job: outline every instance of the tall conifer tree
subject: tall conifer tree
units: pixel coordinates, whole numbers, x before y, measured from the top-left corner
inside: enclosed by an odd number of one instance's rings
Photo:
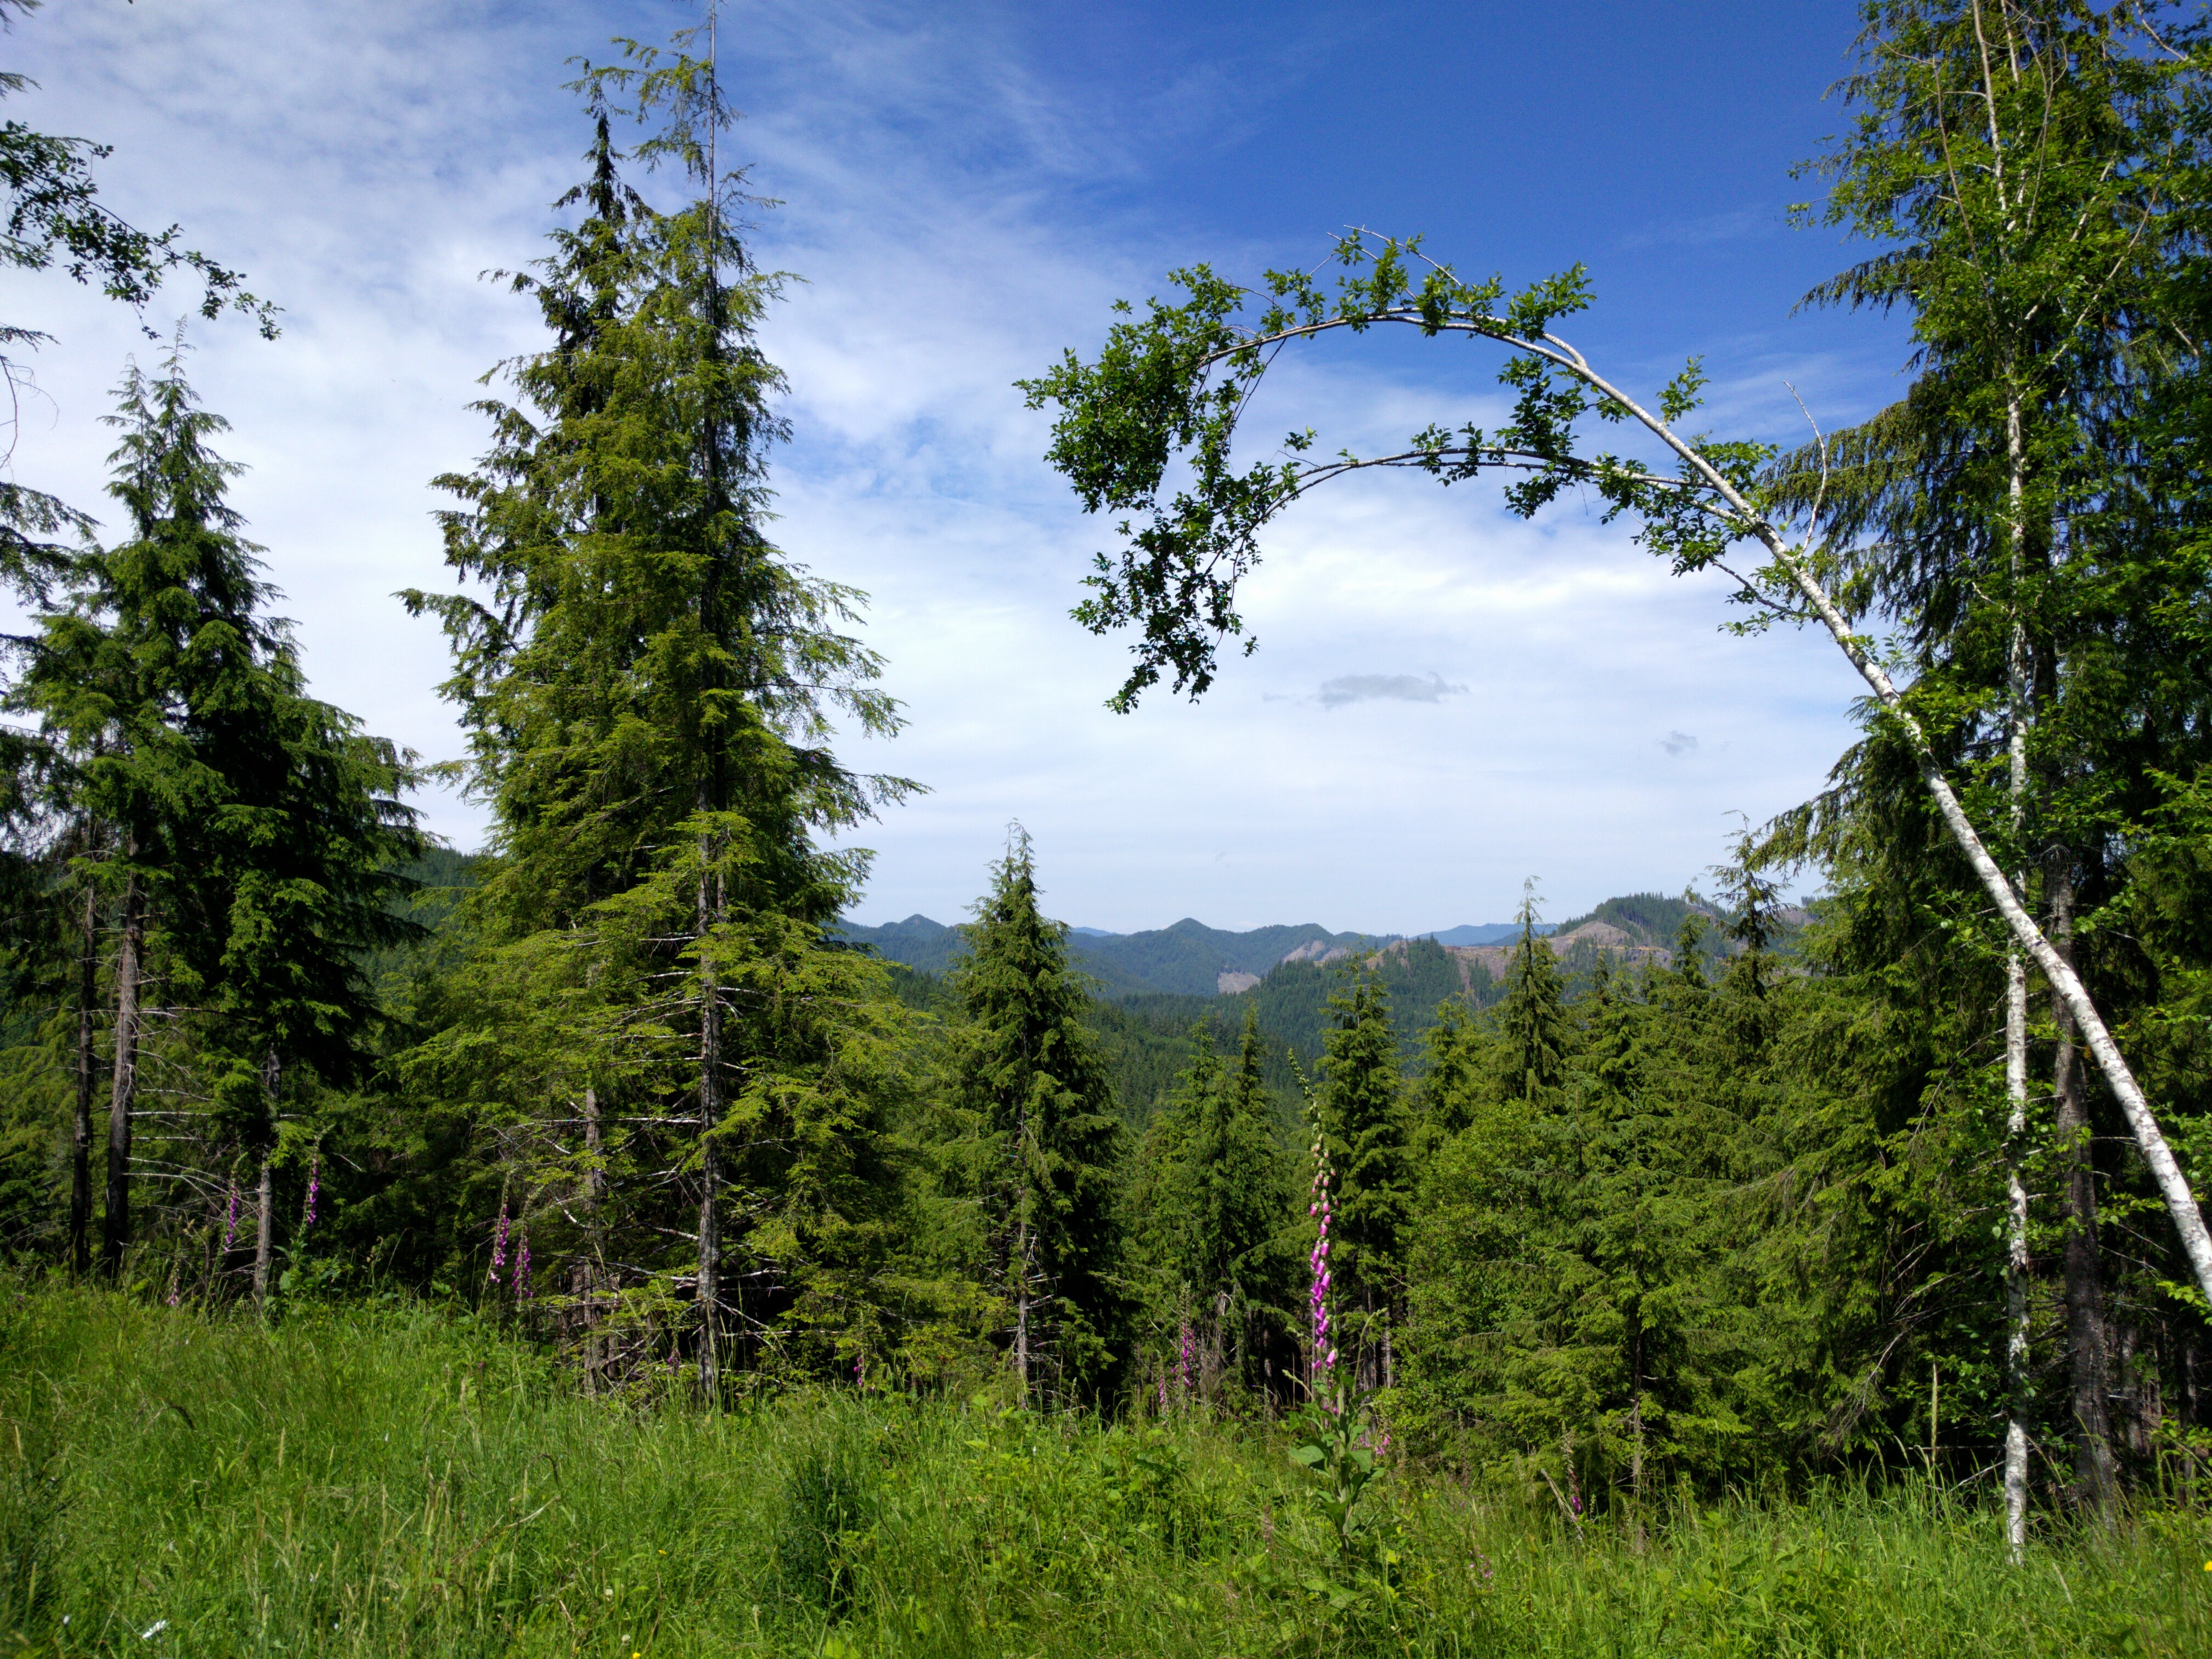
[[[1119,1134],[1108,1077],[1085,1019],[1091,994],[1068,959],[1066,927],[1041,915],[1030,838],[1017,825],[1006,853],[994,868],[992,890],[965,931],[969,952],[954,978],[964,1018],[955,1040],[952,1089],[979,1127],[994,1278],[1002,1288],[1010,1310],[1009,1358],[1026,1395],[1044,1391],[1048,1377],[1068,1395],[1091,1394],[1108,1381],[1121,1338],[1123,1310],[1117,1279],[1121,1246],[1115,1177]]]
[[[114,495],[131,514],[131,538],[75,562],[64,606],[47,612],[12,704],[38,715],[50,755],[91,837],[105,832],[110,855],[80,861],[85,880],[116,890],[121,935],[112,975],[112,1073],[103,1261],[112,1273],[131,1238],[130,1181],[133,1125],[153,961],[211,1073],[211,1093],[229,1106],[229,1129],[258,1155],[263,1238],[256,1289],[265,1280],[275,1109],[264,1083],[288,1062],[304,1061],[336,1080],[351,1073],[374,1005],[357,955],[407,931],[388,914],[395,862],[416,849],[411,812],[396,799],[409,774],[391,745],[362,737],[349,716],[309,698],[289,635],[264,610],[270,594],[225,488],[239,470],[209,447],[227,423],[197,404],[175,351],[151,377],[132,366],[121,386]],[[81,1023],[77,1071],[81,1112],[92,1067]]]
[[[1319,1098],[1320,1121],[1337,1179],[1336,1220],[1330,1264],[1335,1308],[1355,1358],[1357,1381],[1363,1387],[1387,1386],[1395,1382],[1395,1323],[1401,1322],[1404,1283],[1403,1237],[1412,1196],[1410,1120],[1389,997],[1371,976],[1362,975],[1347,996],[1332,999],[1334,1027],[1326,1033]]]
[[[2108,988],[2094,954],[2074,960],[2076,897],[2101,904],[2124,884],[2130,821],[2157,799],[2143,769],[2192,772],[2205,759],[2193,716],[2207,683],[2195,649],[2166,632],[2154,594],[2196,580],[2193,554],[2174,564],[2176,521],[2197,516],[2196,489],[2148,476],[2176,447],[2143,418],[2176,382],[2199,379],[2196,303],[2201,251],[2186,172],[2202,149],[2187,115],[2193,26],[2171,7],[1993,0],[1868,6],[1862,70],[1847,82],[1858,119],[1822,167],[1833,178],[1823,218],[1884,245],[1883,251],[1815,289],[1815,301],[1907,311],[1919,370],[1905,397],[1864,424],[1786,459],[1777,474],[1784,498],[1819,510],[1861,607],[1887,613],[1911,651],[1922,696],[1945,702],[1947,750],[1984,773],[1982,810],[2025,902],[2040,895],[2053,945],[2106,997],[2128,998],[2138,966],[2125,962]],[[2106,1410],[2109,1339],[2075,1020],[2061,998],[2053,1003],[2052,1088],[2067,1158],[2065,1277],[2078,1493],[2100,1512],[2115,1496]],[[2014,1554],[2024,1546],[2030,1431],[2031,1201],[2027,1166],[2035,1150],[2029,969],[2017,946],[2002,951],[2006,1360],[2012,1391],[2006,1477]],[[1873,798],[1895,769],[1862,751],[1839,766],[1826,847],[1838,850],[1834,810],[1893,816]],[[2156,674],[2131,673],[2111,647],[2123,638]]]
[[[457,672],[447,688],[471,732],[474,786],[495,809],[496,861],[477,905],[496,950],[471,992],[474,1030],[500,1029],[509,1076],[482,1079],[490,1104],[528,1099],[518,1083],[586,1107],[586,1135],[564,1114],[550,1144],[565,1176],[535,1154],[530,1190],[591,1186],[624,1159],[675,1168],[691,1204],[693,1347],[702,1390],[718,1398],[731,1344],[766,1358],[772,1328],[805,1299],[787,1206],[798,1173],[781,1166],[733,1221],[724,1203],[732,1146],[832,1145],[780,1115],[823,1111],[848,1124],[840,1157],[866,1170],[879,1125],[881,1076],[832,1062],[872,1032],[861,963],[830,962],[823,930],[854,893],[866,855],[822,851],[813,835],[848,827],[908,784],[852,775],[827,747],[833,710],[875,734],[898,726],[872,653],[840,630],[861,596],[805,574],[767,540],[766,449],[783,429],[770,404],[783,382],[752,335],[779,283],[754,269],[734,231],[743,177],[719,165],[716,137],[732,118],[689,31],[669,54],[623,41],[624,63],[586,69],[579,82],[594,125],[589,179],[568,198],[585,216],[516,287],[538,300],[553,340],[507,368],[520,400],[487,403],[495,446],[474,472],[439,480],[464,503],[445,517],[448,563],[490,587],[490,602],[410,592],[410,605],[438,613],[453,639]],[[638,155],[680,172],[696,194],[674,211],[656,210],[621,181],[613,122],[659,122]],[[766,1089],[781,1061],[797,1066],[808,1086]],[[824,974],[845,986],[839,996],[796,994]],[[627,1122],[611,1143],[586,1146],[611,1116]],[[466,1061],[458,1037],[429,1060]],[[638,1222],[665,1237],[669,1217],[639,1213]]]
[[[1212,1371],[1232,1368],[1240,1384],[1250,1385],[1274,1334],[1291,1322],[1290,1258],[1280,1238],[1290,1196],[1288,1165],[1276,1143],[1256,1010],[1249,1008],[1234,1064],[1225,1067],[1213,1054],[1209,1028],[1198,1028],[1196,1054],[1170,1099],[1146,1127],[1130,1198],[1133,1231],[1148,1278],[1153,1321],[1178,1340],[1194,1326]]]
[[[1505,989],[1495,1017],[1504,1043],[1504,1086],[1507,1096],[1534,1103],[1542,1101],[1565,1080],[1571,1028],[1565,1009],[1565,994],[1554,951],[1535,930],[1539,919],[1532,885],[1526,890],[1517,917],[1521,930],[1507,972]]]

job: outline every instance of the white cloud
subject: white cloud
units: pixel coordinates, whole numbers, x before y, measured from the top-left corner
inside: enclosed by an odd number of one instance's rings
[[[1301,36],[1158,70],[1126,97],[1036,74],[1012,11],[796,1],[731,7],[724,25],[756,187],[786,202],[756,233],[763,262],[803,275],[765,337],[790,375],[795,441],[777,460],[781,543],[818,573],[873,593],[866,631],[912,723],[896,744],[855,745],[854,764],[917,776],[933,790],[859,837],[880,854],[862,920],[961,914],[1014,817],[1035,834],[1054,909],[1074,921],[1126,931],[1189,914],[1233,927],[1291,920],[1402,932],[1504,915],[1530,869],[1569,909],[1621,890],[1672,889],[1718,857],[1732,809],[1760,817],[1809,793],[1844,739],[1849,673],[1815,639],[1723,637],[1724,582],[1676,580],[1575,501],[1515,521],[1486,488],[1361,476],[1318,493],[1275,529],[1242,604],[1263,646],[1195,707],[1158,693],[1128,717],[1103,708],[1127,659],[1066,618],[1091,554],[1109,542],[1040,461],[1049,424],[1009,384],[1102,336],[1110,299],[1165,292],[1161,271],[1197,256],[1236,270],[1290,257],[1231,228],[1192,223],[1164,170],[1230,148],[1285,95]],[[319,690],[431,757],[457,753],[435,628],[402,615],[392,590],[444,584],[428,481],[482,448],[476,376],[538,338],[528,305],[477,276],[531,258],[585,141],[561,63],[619,31],[657,39],[678,9],[574,1],[524,9],[391,0],[380,6],[76,0],[18,27],[13,60],[46,83],[9,112],[119,146],[104,171],[117,207],[145,222],[174,220],[287,307],[285,338],[266,346],[238,325],[198,326],[198,380],[252,469],[236,496],[289,598]],[[40,372],[54,408],[23,434],[17,474],[93,505],[100,499],[106,390],[137,337],[129,316],[54,277],[0,276],[0,313],[56,332]],[[1269,436],[1314,419],[1328,446],[1399,439],[1432,419],[1495,421],[1498,398],[1486,359],[1440,383],[1346,349],[1286,359],[1248,428]],[[1779,355],[1715,390],[1717,409],[1792,418]],[[1704,738],[1694,757],[1655,754],[1648,711],[1659,703]],[[1327,692],[1362,679],[1410,682],[1435,708],[1408,720],[1400,691]],[[431,822],[466,845],[481,832],[474,809],[441,799]],[[1352,664],[1422,663],[1425,677],[1337,673]]]

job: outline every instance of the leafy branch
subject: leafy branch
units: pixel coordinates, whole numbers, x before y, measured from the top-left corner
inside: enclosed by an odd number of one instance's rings
[[[1048,460],[1069,478],[1086,511],[1122,514],[1119,556],[1098,556],[1075,617],[1096,633],[1139,626],[1138,662],[1111,704],[1125,711],[1165,674],[1195,698],[1211,687],[1222,640],[1249,637],[1235,606],[1237,587],[1260,560],[1259,535],[1280,512],[1322,483],[1375,467],[1420,471],[1448,485],[1492,471],[1522,475],[1504,493],[1511,510],[1529,517],[1572,484],[1596,489],[1607,520],[1626,512],[1642,520],[1639,538],[1680,572],[1705,568],[1754,527],[1742,501],[1773,449],[1765,445],[1676,441],[1678,471],[1656,473],[1628,456],[1578,450],[1576,428],[1584,418],[1650,420],[1551,326],[1589,304],[1587,275],[1579,264],[1509,296],[1498,279],[1472,283],[1422,252],[1419,237],[1401,241],[1358,228],[1339,239],[1334,261],[1342,270],[1332,289],[1305,271],[1268,271],[1259,291],[1229,283],[1202,264],[1170,273],[1188,297],[1180,306],[1152,299],[1143,319],[1115,324],[1094,364],[1069,353],[1048,374],[1018,382],[1030,408],[1059,407]],[[1498,379],[1515,393],[1510,418],[1500,428],[1429,426],[1391,453],[1310,458],[1316,436],[1310,428],[1286,435],[1282,457],[1240,469],[1232,458],[1240,422],[1261,380],[1289,342],[1387,325],[1490,339],[1510,349]],[[1671,424],[1694,410],[1705,378],[1694,359],[1659,394],[1660,420]],[[1736,501],[1714,489],[1716,477],[1735,487]]]

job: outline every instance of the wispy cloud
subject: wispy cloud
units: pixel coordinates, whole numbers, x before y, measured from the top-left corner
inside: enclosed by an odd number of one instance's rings
[[[891,749],[854,745],[854,763],[921,778],[934,792],[857,836],[879,854],[861,920],[963,914],[1013,816],[1033,829],[1059,913],[1132,929],[1190,913],[1236,927],[1314,915],[1337,928],[1413,930],[1444,914],[1499,915],[1531,868],[1571,908],[1614,891],[1672,887],[1717,857],[1717,816],[1736,806],[1759,818],[1811,793],[1849,731],[1850,671],[1810,636],[1717,637],[1725,584],[1679,580],[1577,501],[1512,520],[1489,492],[1364,474],[1317,493],[1273,528],[1238,604],[1265,643],[1196,707],[1158,691],[1128,717],[1102,707],[1128,667],[1124,641],[1089,636],[1067,618],[1091,555],[1114,539],[1042,462],[1050,424],[1009,386],[1073,348],[1095,351],[1116,298],[1168,293],[1164,271],[1201,257],[1234,275],[1321,257],[1328,228],[1400,167],[1381,139],[1369,174],[1296,190],[1278,219],[1261,217],[1328,86],[1324,37],[1366,51],[1357,11],[1322,7],[1252,41],[1194,8],[1006,8],[970,0],[738,0],[723,12],[742,154],[758,191],[785,202],[754,233],[761,264],[805,276],[765,325],[765,349],[789,373],[793,441],[775,456],[778,542],[818,573],[873,593],[865,629],[913,723]],[[121,211],[157,226],[173,220],[287,307],[285,338],[266,346],[239,327],[195,328],[201,385],[252,468],[237,495],[299,624],[317,690],[431,757],[458,753],[436,629],[403,616],[391,590],[446,585],[428,480],[483,451],[476,375],[544,337],[532,306],[477,275],[533,258],[587,139],[562,61],[618,32],[658,40],[686,10],[659,0],[545,0],[537,6],[83,0],[43,9],[7,36],[12,62],[42,82],[9,115],[118,143],[102,173]],[[18,444],[19,474],[99,510],[110,435],[96,424],[125,352],[149,350],[127,313],[54,278],[0,270],[0,314],[58,334],[39,366],[52,402]],[[1255,444],[1315,420],[1329,444],[1384,445],[1431,422],[1496,423],[1494,361],[1413,370],[1344,342],[1283,361],[1249,416]],[[1750,362],[1741,347],[1717,361],[1712,420],[1788,434],[1800,420],[1785,378],[1832,424],[1862,406],[1811,383],[1796,337]],[[1701,765],[1654,749],[1647,711],[1658,706],[1704,736]],[[1426,704],[1419,715],[1313,720],[1315,705]],[[446,799],[433,821],[464,846],[478,843],[481,815]],[[1672,332],[1640,362],[1661,381],[1680,360]],[[1097,33],[1106,63],[1069,52],[1075,28]],[[1434,664],[1421,673],[1338,673],[1391,661]]]
[[[1664,247],[1697,248],[1771,234],[1785,228],[1785,217],[1780,208],[1766,204],[1669,221],[1621,236],[1619,246],[1625,250]]]
[[[1657,740],[1660,747],[1671,757],[1679,757],[1696,751],[1698,747],[1698,739],[1695,735],[1678,731],[1670,731],[1667,735]]]
[[[1425,678],[1412,675],[1357,675],[1339,677],[1322,683],[1317,698],[1324,708],[1334,708],[1364,701],[1395,701],[1437,704],[1447,696],[1466,695],[1470,688],[1465,684],[1450,684],[1433,672]]]

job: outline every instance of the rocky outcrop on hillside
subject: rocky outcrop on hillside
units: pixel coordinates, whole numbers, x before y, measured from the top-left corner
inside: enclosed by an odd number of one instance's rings
[[[1315,939],[1285,954],[1279,959],[1280,963],[1310,962],[1319,965],[1343,959],[1352,954],[1352,948],[1324,939]]]
[[[1616,967],[1668,966],[1674,958],[1671,949],[1638,938],[1621,927],[1595,918],[1543,938],[1558,958],[1565,959],[1576,953],[1592,957],[1601,952],[1609,955]],[[1492,981],[1503,980],[1519,946],[1516,943],[1468,946],[1438,945],[1458,968],[1463,990],[1473,988],[1474,966],[1480,964]],[[1408,941],[1400,940],[1389,945],[1368,959],[1377,963],[1382,956],[1394,955],[1402,962],[1410,948]]]
[[[1637,939],[1621,927],[1594,919],[1566,931],[1555,933],[1544,939],[1557,957],[1565,959],[1581,947],[1589,954],[1608,953],[1617,967],[1668,966],[1674,957],[1670,948]],[[1514,952],[1519,948],[1517,944],[1445,948],[1461,963],[1463,980],[1470,975],[1468,965],[1479,961],[1493,978],[1504,978]]]

